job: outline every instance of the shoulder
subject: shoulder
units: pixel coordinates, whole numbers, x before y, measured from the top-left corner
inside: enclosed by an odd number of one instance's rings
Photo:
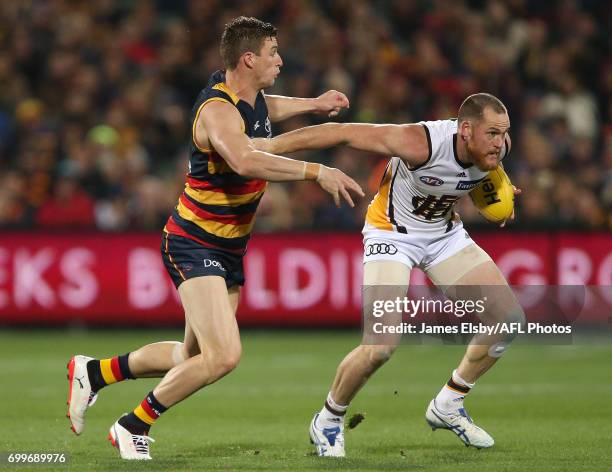
[[[440,140],[451,139],[453,134],[457,133],[457,120],[453,119],[448,119],[446,120],[424,121],[418,122],[419,125],[423,126],[429,136],[433,140]]]
[[[225,74],[221,71],[217,71],[212,74],[206,87],[200,91],[192,109],[192,114],[196,118],[203,106],[212,101],[223,101],[236,106],[239,100],[233,91],[229,89],[225,83]]]
[[[238,100],[229,89],[225,89],[224,84],[217,84],[217,85],[203,89],[198,96],[193,108],[194,114],[197,114],[198,110],[208,103],[215,101],[219,101],[226,102],[232,105],[236,106]]]
[[[429,157],[437,153],[441,147],[450,142],[452,142],[453,138],[457,131],[457,121],[454,119],[448,119],[446,120],[426,121],[422,121],[417,124],[421,125],[424,129],[427,136],[429,151]]]

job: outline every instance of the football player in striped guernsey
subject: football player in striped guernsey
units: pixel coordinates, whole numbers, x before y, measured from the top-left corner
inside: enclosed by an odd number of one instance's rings
[[[506,106],[498,99],[486,92],[468,96],[459,109],[458,118],[401,125],[383,124],[331,123],[303,128],[269,139],[256,139],[255,144],[262,150],[284,153],[309,149],[319,149],[342,144],[358,149],[391,156],[377,193],[369,206],[363,231],[364,239],[364,326],[372,326],[373,301],[392,301],[406,296],[411,268],[418,267],[451,298],[472,298],[477,294],[490,300],[482,317],[486,323],[503,321],[523,323],[524,314],[506,280],[489,255],[470,238],[453,207],[456,201],[475,187],[509,154],[511,142],[509,135],[510,122]],[[400,341],[401,335],[377,336],[365,331],[362,344],[348,354],[340,364],[324,406],[311,422],[310,436],[320,456],[344,456],[344,416],[350,402],[372,374],[389,359]],[[471,341],[464,356],[426,410],[426,419],[432,429],[450,429],[468,446],[487,448],[494,444],[493,438],[474,423],[464,408],[464,400],[477,381],[503,354],[512,336],[476,336]],[[401,321],[401,312],[385,314],[385,320],[391,324]]]
[[[314,99],[305,99],[267,95],[262,90],[273,85],[282,65],[274,26],[254,18],[240,17],[226,24],[219,48],[227,70],[215,72],[197,98],[191,114],[192,126],[191,149],[185,189],[164,229],[161,250],[165,265],[178,290],[185,314],[185,334],[183,342],[162,342],[148,345],[122,356],[99,360],[75,355],[69,363],[69,416],[74,433],[83,432],[85,413],[102,387],[130,378],[164,377],[134,410],[117,420],[110,429],[109,438],[124,459],[149,459],[149,429],[166,410],[203,387],[213,383],[233,370],[241,358],[241,342],[235,316],[241,287],[244,283],[243,259],[254,222],[255,213],[268,181],[315,181],[334,198],[338,206],[343,198],[353,207],[350,191],[363,197],[363,192],[357,183],[337,169],[290,159],[256,150],[250,138],[272,136],[271,123],[302,113],[317,112],[332,116],[348,106],[348,99],[341,93],[331,90]]]

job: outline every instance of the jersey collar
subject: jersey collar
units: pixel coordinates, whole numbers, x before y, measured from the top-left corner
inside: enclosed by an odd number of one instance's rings
[[[463,162],[459,160],[457,150],[457,133],[453,133],[453,151],[454,157],[457,163],[461,168],[466,169],[471,167],[474,165],[471,163],[463,163]]]

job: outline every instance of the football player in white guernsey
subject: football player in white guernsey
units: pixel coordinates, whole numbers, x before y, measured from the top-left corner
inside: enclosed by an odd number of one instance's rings
[[[480,317],[490,322],[503,320],[524,322],[524,314],[504,277],[487,253],[470,239],[453,207],[455,202],[473,188],[509,154],[511,143],[508,133],[510,125],[507,109],[499,99],[487,93],[479,93],[467,97],[460,107],[457,119],[399,125],[383,124],[331,123],[303,128],[273,138],[255,140],[255,146],[272,153],[284,153],[308,149],[318,149],[343,144],[358,149],[391,156],[377,193],[369,206],[364,227],[364,284],[363,312],[365,327],[371,320],[374,300],[393,300],[406,296],[412,267],[420,267],[449,298],[470,295],[470,288],[479,288],[495,286],[494,303]],[[400,341],[401,335],[374,337],[365,332],[362,344],[349,353],[340,364],[323,408],[313,419],[310,426],[310,436],[320,456],[344,457],[344,416],[350,402],[372,374],[389,359]],[[487,448],[494,444],[493,437],[473,423],[462,402],[476,382],[502,355],[511,339],[481,336],[472,339],[461,361],[426,410],[426,420],[431,427],[451,430],[468,446]],[[401,322],[401,313],[387,314],[387,323]]]

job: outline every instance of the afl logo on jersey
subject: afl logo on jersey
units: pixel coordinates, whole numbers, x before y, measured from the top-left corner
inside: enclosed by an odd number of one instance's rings
[[[427,185],[434,186],[440,186],[445,182],[441,179],[433,176],[420,176],[419,179],[422,182]]]

